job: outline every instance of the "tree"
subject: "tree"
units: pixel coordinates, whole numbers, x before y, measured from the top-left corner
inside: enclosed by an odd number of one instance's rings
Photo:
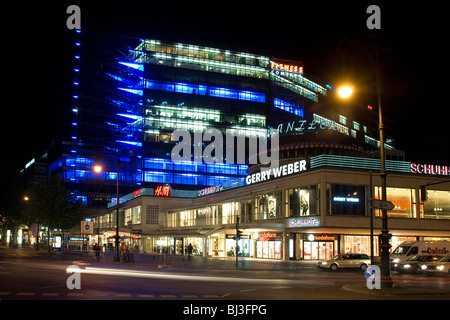
[[[85,213],[84,207],[81,200],[76,200],[64,186],[59,175],[50,175],[41,183],[32,186],[29,191],[29,206],[26,214],[27,220],[47,226],[51,229],[61,229],[66,230],[71,228],[78,224],[83,217]]]

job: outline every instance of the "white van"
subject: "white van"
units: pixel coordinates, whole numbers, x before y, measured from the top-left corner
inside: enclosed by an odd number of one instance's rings
[[[396,264],[403,262],[415,255],[421,255],[425,254],[440,255],[444,256],[450,254],[450,241],[407,241],[401,243],[393,252],[390,256],[390,260],[394,265],[394,269]]]

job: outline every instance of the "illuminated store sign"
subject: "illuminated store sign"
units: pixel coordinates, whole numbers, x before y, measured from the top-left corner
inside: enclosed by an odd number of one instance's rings
[[[303,74],[303,66],[299,66],[295,65],[281,63],[271,62],[271,69],[273,70],[277,70],[291,72]]]
[[[421,164],[411,163],[411,172],[414,173],[424,174],[437,175],[442,175],[446,176],[450,175],[450,167],[448,166],[443,165],[439,165]]]
[[[202,189],[197,191],[197,193],[198,197],[203,196],[210,194],[211,194],[222,191],[222,186],[220,185],[216,185],[218,186],[214,186]]]
[[[320,221],[319,218],[313,217],[311,218],[292,218],[288,219],[286,223],[286,227],[290,228],[303,227],[316,227],[320,225]]]
[[[137,189],[139,190],[135,190],[133,193],[133,196],[136,197],[141,195],[142,191],[142,189]]]
[[[265,241],[274,240],[277,236],[277,234],[276,233],[266,232],[265,233],[259,234],[259,239],[260,241],[264,241],[265,243]]]
[[[170,195],[170,186],[166,185],[164,186],[160,186],[156,187],[155,192],[154,190],[154,195],[157,196],[169,197]]]
[[[276,178],[278,178],[298,173],[302,171],[306,171],[306,160],[301,160],[299,161],[274,168],[255,173],[247,176],[246,179],[246,184],[249,185],[255,183],[267,181]]]
[[[333,201],[338,202],[344,202],[355,203],[359,203],[360,201],[360,199],[355,197],[347,197],[335,196],[334,198],[333,196]]]

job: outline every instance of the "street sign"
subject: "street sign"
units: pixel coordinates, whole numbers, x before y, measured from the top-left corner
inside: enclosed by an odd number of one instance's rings
[[[387,210],[391,210],[395,208],[395,205],[391,202],[390,201],[374,200],[374,204],[373,208],[378,209]]]
[[[94,232],[94,223],[91,221],[81,221],[81,233],[84,234],[93,234]]]

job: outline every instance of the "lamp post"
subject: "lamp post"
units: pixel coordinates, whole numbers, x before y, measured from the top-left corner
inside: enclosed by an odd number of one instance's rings
[[[116,262],[120,262],[119,245],[119,238],[120,240],[119,231],[119,177],[120,163],[120,159],[118,155],[117,157],[117,168],[116,189],[116,234],[114,238],[115,238],[115,252],[114,261]],[[97,163],[94,167],[94,172],[99,173],[103,171],[102,166]]]

